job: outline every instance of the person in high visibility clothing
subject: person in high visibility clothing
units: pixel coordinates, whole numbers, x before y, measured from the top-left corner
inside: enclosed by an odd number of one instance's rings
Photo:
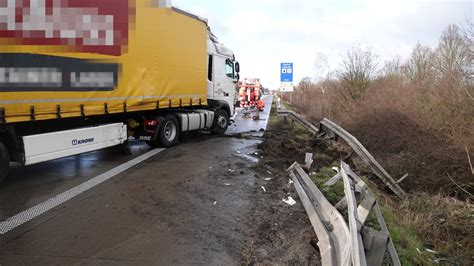
[[[259,100],[257,103],[257,107],[259,110],[260,111],[264,111],[265,107],[265,104],[263,100]]]

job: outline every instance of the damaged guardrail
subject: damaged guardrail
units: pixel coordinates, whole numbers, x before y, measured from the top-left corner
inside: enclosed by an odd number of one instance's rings
[[[278,110],[277,112],[277,116],[284,117],[289,117],[294,121],[298,122],[301,125],[307,130],[311,133],[315,135],[316,134],[320,131],[319,130],[316,126],[313,125],[301,116],[292,111],[288,110]]]
[[[387,250],[393,265],[401,265],[377,201],[375,197],[363,180],[354,173],[347,164],[341,161],[339,173],[329,180],[325,185],[332,186],[341,180],[344,184],[344,196],[335,207],[328,201],[299,164],[295,162],[288,170],[289,174],[293,181],[298,194],[308,214],[319,241],[318,245],[320,249],[323,265],[382,265]],[[366,225],[369,215],[373,210],[381,230],[376,230]],[[340,209],[347,207],[348,211],[348,222],[346,222],[336,207]]]
[[[404,178],[397,182],[388,173],[375,159],[367,150],[356,138],[341,127],[335,123],[325,118],[320,123],[320,129],[321,133],[319,136],[321,137],[325,135],[330,137],[335,137],[334,135],[341,137],[353,150],[363,161],[381,181],[395,193],[398,197],[402,199],[405,197],[405,193],[401,187],[397,184]]]
[[[306,210],[318,238],[318,245],[320,250],[322,261],[322,265],[349,265],[350,260],[349,229],[343,217],[335,207],[325,198],[323,194],[304,171],[299,164],[295,163],[288,170],[289,174],[293,181],[298,194]]]
[[[404,180],[407,176],[402,177],[399,181],[395,181],[388,173],[375,159],[361,143],[352,135],[335,123],[326,118],[321,121],[319,129],[301,116],[292,111],[284,110],[278,110],[277,115],[281,117],[289,117],[303,126],[304,128],[317,137],[324,140],[333,139],[339,137],[343,139],[372,171],[377,177],[401,199],[405,198],[405,193],[399,185],[400,182]]]

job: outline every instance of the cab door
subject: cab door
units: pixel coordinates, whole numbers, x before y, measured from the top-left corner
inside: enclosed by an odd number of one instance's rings
[[[216,55],[214,59],[214,79],[215,77],[214,84],[215,87],[214,92],[214,99],[222,101],[227,102],[232,111],[235,103],[235,97],[236,89],[234,64],[232,60],[228,58],[222,56]]]

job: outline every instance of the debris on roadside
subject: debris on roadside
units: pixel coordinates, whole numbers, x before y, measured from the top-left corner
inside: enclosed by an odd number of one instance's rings
[[[261,186],[262,190],[265,192],[267,192],[264,186]]]
[[[291,206],[292,206],[297,203],[296,202],[291,196],[287,196],[289,197],[286,199],[281,200]]]

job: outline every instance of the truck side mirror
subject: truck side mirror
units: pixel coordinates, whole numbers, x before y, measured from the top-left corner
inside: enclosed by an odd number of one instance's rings
[[[237,63],[236,61],[235,66],[236,73],[239,73],[240,71],[240,65],[238,61]]]
[[[240,79],[240,75],[238,74],[235,75],[234,83],[238,83]]]

